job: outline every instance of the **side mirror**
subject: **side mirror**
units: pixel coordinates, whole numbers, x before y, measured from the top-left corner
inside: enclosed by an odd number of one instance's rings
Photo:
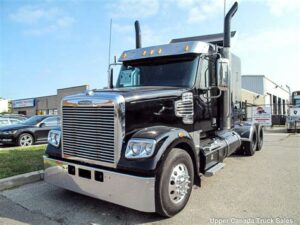
[[[39,126],[40,128],[45,127],[46,124],[43,122],[39,124]]]
[[[226,91],[228,88],[230,80],[229,79],[229,63],[228,59],[218,59],[217,64],[217,85],[220,91],[221,90]]]

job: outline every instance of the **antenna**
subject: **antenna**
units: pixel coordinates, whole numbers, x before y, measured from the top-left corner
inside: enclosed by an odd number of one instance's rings
[[[109,68],[110,62],[111,48],[111,43],[112,29],[112,19],[110,19],[110,29],[109,34],[110,32],[109,37],[109,41],[108,56],[108,70]]]

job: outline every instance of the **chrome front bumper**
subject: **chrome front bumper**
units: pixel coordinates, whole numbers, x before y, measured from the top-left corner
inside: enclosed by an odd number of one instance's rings
[[[147,212],[155,212],[155,177],[142,177],[118,173],[114,172],[76,164],[58,160],[55,160],[44,156],[44,168],[45,166],[44,179],[46,182],[57,186],[66,189],[99,199],[117,204],[140,211]],[[75,176],[71,174],[75,172]]]

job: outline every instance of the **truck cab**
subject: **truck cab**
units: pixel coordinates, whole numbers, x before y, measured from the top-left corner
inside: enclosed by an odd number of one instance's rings
[[[49,141],[44,158],[45,170],[45,181],[60,187],[144,212],[155,212],[167,217],[173,216],[182,210],[188,202],[193,185],[201,186],[201,176],[214,173],[217,169],[222,167],[224,159],[238,150],[246,155],[252,155],[262,147],[263,136],[262,129],[259,125],[243,123],[239,120],[238,110],[240,103],[240,59],[230,52],[230,39],[233,34],[230,30],[230,21],[237,10],[236,2],[226,15],[224,34],[210,35],[172,40],[169,44],[142,48],[139,23],[135,22],[136,34],[136,49],[124,51],[119,59],[121,70],[113,83],[113,70],[110,70],[107,88],[88,91],[84,93],[65,97],[62,102],[62,128],[49,132]]]
[[[300,91],[295,91],[293,92],[292,93],[291,100],[291,104],[288,109],[288,115],[286,121],[286,127],[288,132],[297,131],[299,128],[300,130]]]

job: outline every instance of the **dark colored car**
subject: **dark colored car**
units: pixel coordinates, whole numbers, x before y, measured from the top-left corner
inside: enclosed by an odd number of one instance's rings
[[[1,116],[1,117],[10,118],[16,118],[27,119],[31,116],[27,116],[22,114],[4,114],[2,115]]]
[[[22,121],[18,124],[11,125],[0,127],[0,143],[5,144],[9,144],[21,146],[29,146],[34,144],[38,144],[47,143],[48,132],[52,129],[60,126],[60,117],[56,116],[33,116],[26,120]]]
[[[21,122],[22,120],[14,118],[0,117],[0,127],[6,126],[8,125],[17,124]]]

